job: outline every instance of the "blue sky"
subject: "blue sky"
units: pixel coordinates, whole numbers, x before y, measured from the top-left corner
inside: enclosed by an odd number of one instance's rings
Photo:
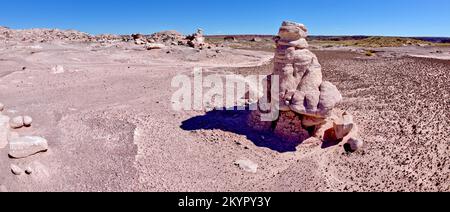
[[[189,0],[135,0],[131,1],[105,0],[2,0],[0,6],[0,26],[7,26],[15,29],[32,28],[50,28],[75,29],[94,34],[106,33],[125,34],[138,33],[150,33],[170,29],[174,29],[186,34],[194,32],[196,28],[203,28],[207,34],[275,34],[282,20],[291,20],[306,24],[311,34],[320,35],[379,35],[402,36],[450,36],[450,0],[444,0]]]

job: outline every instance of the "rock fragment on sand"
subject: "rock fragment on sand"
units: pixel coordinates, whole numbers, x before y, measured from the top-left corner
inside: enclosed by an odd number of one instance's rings
[[[26,137],[21,137],[15,138],[10,140],[10,142],[9,147],[10,145],[9,156],[12,158],[17,158],[15,159],[25,158],[38,153],[47,151],[48,149],[48,145],[47,140],[41,137],[33,136],[24,136]]]
[[[12,164],[11,163],[10,169],[11,167],[11,172],[15,175],[22,175],[24,173],[23,169],[22,169],[16,165]]]
[[[2,112],[3,111],[5,107],[4,104],[0,103],[0,112]]]
[[[12,129],[16,129],[20,128],[24,126],[24,117],[22,116],[19,116],[15,117],[11,119],[9,124]]]
[[[32,117],[28,116],[24,116],[23,119],[24,126],[28,127],[31,126],[31,125],[33,121]]]
[[[33,173],[33,169],[29,166],[25,169],[25,173],[28,175],[31,175]]]
[[[345,113],[339,119],[334,122],[334,128],[337,140],[338,139],[342,139],[350,133],[354,127],[354,124],[353,117],[351,114]]]
[[[249,160],[239,160],[234,163],[234,164],[243,170],[243,171],[251,173],[256,173],[258,168],[258,165],[255,163]]]

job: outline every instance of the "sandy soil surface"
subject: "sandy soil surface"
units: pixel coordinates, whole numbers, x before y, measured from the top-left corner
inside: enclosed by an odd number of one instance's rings
[[[171,87],[172,77],[178,74],[189,74],[195,66],[206,67],[212,72],[269,73],[271,65],[267,63],[274,54],[266,52],[227,49],[198,51],[184,47],[147,51],[128,43],[105,45],[59,41],[43,43],[1,43],[0,48],[0,101],[7,106],[5,113],[10,116],[21,114],[31,115],[34,119],[33,127],[17,131],[22,135],[39,135],[48,139],[50,148],[48,152],[20,160],[8,159],[7,149],[0,150],[0,186],[6,191],[450,191],[450,113],[450,61],[407,57],[393,58],[362,58],[360,54],[341,51],[316,51],[324,68],[325,78],[338,86],[346,99],[338,108],[349,110],[356,118],[366,145],[363,151],[353,154],[346,154],[342,145],[327,147],[313,141],[296,146],[284,145],[242,128],[246,112],[212,112],[192,111],[176,112],[171,109],[171,96],[175,89]],[[14,176],[10,171],[10,163],[25,166],[31,165],[35,171],[32,175]],[[259,165],[255,173],[244,172],[235,165],[234,161],[248,159]],[[58,65],[64,67],[64,72],[53,68]]]

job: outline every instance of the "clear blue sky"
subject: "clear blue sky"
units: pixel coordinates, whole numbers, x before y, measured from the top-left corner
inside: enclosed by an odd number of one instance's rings
[[[282,20],[291,20],[307,24],[311,34],[320,35],[380,35],[403,36],[450,36],[450,0],[135,0],[129,1],[107,0],[4,0],[0,4],[0,25],[7,26],[15,29],[32,28],[50,28],[75,29],[94,34],[107,33],[124,34],[137,33],[150,33],[163,30],[174,29],[186,34],[193,32],[200,27],[204,29],[207,34],[275,34]]]

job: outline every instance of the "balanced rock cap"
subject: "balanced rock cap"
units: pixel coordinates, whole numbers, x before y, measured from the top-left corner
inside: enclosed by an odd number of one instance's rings
[[[306,27],[302,24],[300,24],[292,22],[283,22],[282,26],[280,27],[278,35],[280,38],[280,40],[283,40],[289,42],[298,40],[302,38],[306,38],[308,36]]]
[[[282,26],[293,26],[298,27],[303,30],[303,31],[308,32],[308,31],[305,25],[303,24],[290,21],[284,21],[282,24]]]

